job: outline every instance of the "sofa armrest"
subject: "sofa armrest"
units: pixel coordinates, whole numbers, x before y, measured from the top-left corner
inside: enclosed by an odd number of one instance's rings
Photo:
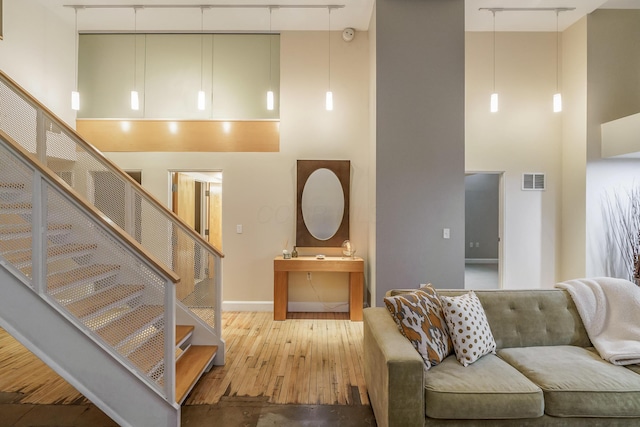
[[[392,427],[397,426],[408,427],[424,425],[425,415],[423,376],[424,363],[421,357],[412,345],[401,333],[388,311],[384,308],[368,308],[363,311],[364,329],[364,373],[371,404],[379,427]]]

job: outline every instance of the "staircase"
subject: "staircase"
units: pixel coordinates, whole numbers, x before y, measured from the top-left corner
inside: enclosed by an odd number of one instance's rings
[[[220,281],[220,254],[154,199],[6,76],[0,72],[0,285],[4,294],[0,301],[0,325],[48,364],[120,425],[143,426],[175,426],[180,424],[180,406],[203,373],[214,364],[224,364],[224,342],[221,338]],[[98,173],[104,179],[105,173],[119,191],[106,195],[112,201],[108,216],[87,200],[96,199],[89,185]],[[73,142],[72,148],[59,146]]]

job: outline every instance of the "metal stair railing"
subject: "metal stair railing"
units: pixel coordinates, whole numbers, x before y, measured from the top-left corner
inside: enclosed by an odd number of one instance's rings
[[[182,279],[176,288],[177,299],[210,328],[221,341],[222,320],[221,311],[222,286],[221,259],[225,256],[145,190],[134,180],[119,168],[5,74],[0,71],[0,129],[54,172],[77,192],[84,197]],[[222,354],[220,360],[224,361],[224,346],[219,349]]]
[[[43,167],[7,135],[0,130],[0,262],[0,266],[11,273],[103,349],[110,354],[166,401],[171,411],[175,404],[175,352],[176,344],[175,285],[180,279],[96,209],[74,194],[62,180]],[[142,320],[135,315],[154,308],[157,314]],[[26,311],[35,312],[38,307],[22,307]],[[92,384],[92,390],[100,389],[101,384]],[[120,336],[116,342],[109,337]]]

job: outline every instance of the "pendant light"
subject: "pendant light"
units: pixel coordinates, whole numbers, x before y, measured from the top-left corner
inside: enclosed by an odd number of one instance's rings
[[[72,91],[71,98],[71,106],[72,110],[79,111],[80,107],[80,96],[78,90],[78,16],[78,12],[77,8],[74,8],[75,14],[75,67],[75,79],[74,84],[76,89]]]
[[[492,10],[493,18],[493,91],[490,97],[490,112],[494,113],[498,112],[499,108],[498,95],[496,91],[496,87],[495,83],[496,79],[495,75],[496,63],[496,41],[495,18],[495,12],[496,11]]]
[[[134,33],[133,37],[134,43],[134,60],[133,64],[134,68],[134,76],[133,89],[131,92],[131,110],[139,110],[139,95],[137,89],[137,8],[135,7],[133,8],[134,14]]]
[[[267,92],[267,110],[271,111],[274,110],[274,94],[272,88],[272,37],[273,39],[272,30],[272,8],[270,5],[269,10],[269,89]]]
[[[203,41],[204,33],[204,24],[203,26],[204,18],[204,7],[201,7],[200,46],[200,89],[197,96],[197,109],[204,112],[206,104],[205,101],[205,93],[203,89],[203,67],[204,45]]]
[[[559,89],[560,61],[560,55],[559,32],[559,27],[558,23],[559,19],[559,10],[556,10],[556,92],[553,96],[553,113],[562,112],[562,96]]]
[[[331,89],[331,7],[328,7],[328,90],[326,93],[325,101],[326,111],[333,111],[333,95]]]

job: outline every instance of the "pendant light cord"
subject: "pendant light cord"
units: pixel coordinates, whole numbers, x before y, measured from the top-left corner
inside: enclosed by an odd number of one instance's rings
[[[76,62],[75,71],[75,86],[76,92],[78,89],[78,9],[76,8],[74,9],[75,13],[75,64]]]
[[[269,7],[269,90],[272,90],[272,38],[273,40],[272,31],[272,7]]]
[[[202,92],[203,88],[203,75],[204,59],[203,61],[204,53],[204,44],[203,40],[204,36],[204,7],[201,7],[201,13],[200,38],[201,57],[200,58],[200,89]]]
[[[559,32],[559,12],[560,11],[556,10],[556,93],[560,92],[559,91],[559,78],[560,55]]]
[[[134,33],[133,37],[134,45],[134,63],[133,61],[134,69],[134,90],[137,90],[137,10],[134,6],[133,11],[134,9]]]
[[[496,39],[495,18],[495,11],[492,11],[493,17],[493,93],[495,93],[496,89]]]
[[[329,46],[328,53],[328,86],[330,92],[331,90],[331,7],[328,7],[328,48]]]

